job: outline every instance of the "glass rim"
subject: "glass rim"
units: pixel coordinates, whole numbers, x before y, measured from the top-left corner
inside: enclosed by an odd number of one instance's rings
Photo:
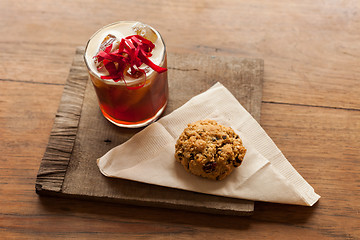
[[[94,72],[90,67],[87,60],[86,55],[87,50],[90,42],[96,35],[104,29],[122,23],[141,23],[143,22],[135,21],[118,21],[106,25],[97,30],[89,39],[85,47],[83,56],[85,64],[89,73],[101,81],[107,84],[116,85],[126,85],[128,84],[123,81],[118,81],[116,82],[112,79],[101,79],[100,75]],[[147,24],[146,25],[148,26],[159,36],[162,44],[163,44],[164,48],[162,53],[163,55],[160,65],[163,65],[166,58],[166,46],[164,41],[160,33],[156,29],[151,26]],[[148,78],[157,72],[150,68],[150,74],[146,73],[146,78]],[[136,84],[142,81],[143,79],[144,78],[139,78],[131,82],[131,84]]]

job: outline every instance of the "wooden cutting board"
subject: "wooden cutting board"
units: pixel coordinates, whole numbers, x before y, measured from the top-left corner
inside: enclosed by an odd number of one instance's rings
[[[107,178],[100,173],[96,164],[96,160],[112,148],[124,142],[141,129],[126,129],[117,127],[106,120],[102,115],[99,109],[95,92],[87,74],[83,59],[84,48],[78,47],[76,52],[50,136],[48,145],[40,166],[36,182],[36,193],[43,195],[51,195],[84,199],[116,202],[146,206],[171,208],[211,213],[239,215],[250,215],[254,210],[254,202],[238,199],[214,196],[119,179]],[[168,54],[169,103],[163,115],[168,114],[182,105],[192,97],[206,90],[218,81],[227,87],[247,110],[259,121],[262,95],[263,61],[259,59],[246,59],[218,56],[173,54]]]

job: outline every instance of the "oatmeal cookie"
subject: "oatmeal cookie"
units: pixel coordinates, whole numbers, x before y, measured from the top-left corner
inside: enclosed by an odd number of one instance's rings
[[[184,130],[177,141],[175,147],[175,157],[178,162],[180,162],[187,171],[195,175],[214,180],[221,180],[227,177],[236,167],[240,166],[247,150],[242,146],[242,141],[232,128],[221,125],[213,120],[202,120],[189,124]]]

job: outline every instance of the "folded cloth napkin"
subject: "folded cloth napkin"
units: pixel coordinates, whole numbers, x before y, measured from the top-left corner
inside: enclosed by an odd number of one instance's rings
[[[290,164],[276,145],[252,116],[247,112],[230,92],[221,83],[216,83],[213,87],[191,99],[181,107],[142,130],[126,142],[112,149],[97,161],[101,173],[106,176],[120,178],[152,184],[215,195],[259,201],[312,206],[320,197],[314,190]],[[235,169],[228,177],[221,181],[215,181],[195,176],[185,171],[180,163],[176,162],[174,157],[175,145],[177,139],[188,123],[205,119],[212,119],[223,125],[232,127],[239,135],[247,151],[241,166]]]

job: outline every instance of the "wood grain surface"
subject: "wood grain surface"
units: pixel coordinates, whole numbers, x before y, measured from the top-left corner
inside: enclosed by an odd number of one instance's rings
[[[358,0],[323,1],[319,0],[281,0],[277,1],[213,0],[166,1],[65,0],[61,1],[33,0],[19,1],[1,0],[0,5],[0,153],[0,233],[2,239],[237,239],[359,239],[360,188],[359,184],[360,160],[360,4]],[[33,189],[41,158],[44,154],[57,109],[72,60],[75,48],[85,44],[88,38],[101,26],[116,21],[134,19],[149,23],[162,33],[169,52],[190,53],[265,59],[261,124],[292,164],[323,198],[312,208],[257,202],[254,215],[250,218],[213,215],[147,207],[136,207],[128,205],[53,198],[38,197]]]
[[[119,179],[105,178],[100,172],[95,161],[111,149],[123,143],[144,128],[132,129],[117,128],[103,117],[99,108],[95,91],[87,73],[87,69],[83,60],[84,47],[77,47],[74,58],[54,122],[47,147],[41,162],[36,181],[36,190],[38,194],[47,195],[132,204],[145,206],[162,207],[209,213],[223,214],[243,216],[252,214],[254,207],[254,202],[240,199],[228,198],[173,189]],[[207,90],[219,81],[231,91],[234,95],[253,116],[259,122],[262,94],[263,72],[263,61],[259,59],[247,59],[224,56],[211,56],[199,54],[192,54],[168,53],[168,66],[169,100],[163,116],[170,113],[184,104],[193,97]]]

